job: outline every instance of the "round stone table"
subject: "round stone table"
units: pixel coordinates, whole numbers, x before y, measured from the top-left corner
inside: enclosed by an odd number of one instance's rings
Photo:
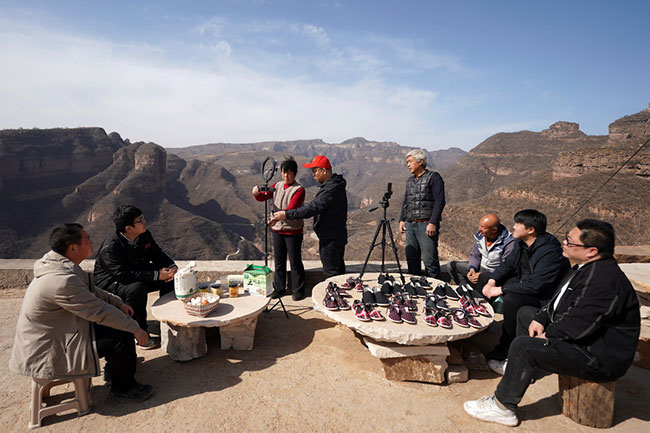
[[[171,359],[178,361],[186,361],[204,356],[207,352],[207,346],[204,327],[219,327],[221,343],[221,349],[252,350],[258,315],[267,307],[271,299],[267,297],[252,295],[244,295],[234,298],[226,297],[220,299],[218,307],[204,318],[189,315],[185,310],[183,301],[176,299],[175,293],[171,292],[156,300],[152,306],[152,315],[161,322],[161,345],[167,352]]]
[[[439,326],[433,327],[426,324],[423,319],[423,311],[424,299],[420,298],[415,299],[418,309],[414,314],[417,320],[417,324],[395,323],[388,319],[388,307],[377,307],[387,320],[383,321],[362,322],[355,317],[353,310],[331,311],[324,308],[323,303],[327,286],[329,281],[335,282],[340,288],[349,276],[357,278],[358,274],[347,274],[330,278],[316,285],[312,291],[312,297],[314,308],[336,321],[356,331],[360,334],[380,342],[398,343],[403,345],[420,346],[438,344],[453,340],[465,339],[487,328],[494,318],[479,316],[475,318],[484,326],[480,328],[464,328],[454,324],[451,329],[446,329]],[[363,283],[372,288],[378,286],[378,273],[368,273],[363,276]],[[347,291],[353,298],[345,298],[351,306],[355,299],[361,299],[362,293],[352,289]],[[445,300],[450,307],[460,307],[459,301]],[[441,281],[428,277],[431,286],[435,288]],[[494,312],[491,306],[486,302],[485,306],[493,316]],[[404,273],[405,280],[408,284],[411,275]],[[391,273],[394,278],[399,282],[399,273]]]

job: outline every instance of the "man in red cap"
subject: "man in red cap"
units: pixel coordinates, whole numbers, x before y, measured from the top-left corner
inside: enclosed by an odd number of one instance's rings
[[[327,278],[345,273],[344,253],[347,242],[347,206],[346,181],[341,175],[333,173],[330,161],[324,155],[317,155],[311,163],[301,165],[307,168],[311,168],[314,179],[322,185],[311,203],[299,208],[275,212],[269,224],[272,225],[279,220],[292,219],[301,219],[314,217],[314,230],[319,239],[319,252],[324,273]]]

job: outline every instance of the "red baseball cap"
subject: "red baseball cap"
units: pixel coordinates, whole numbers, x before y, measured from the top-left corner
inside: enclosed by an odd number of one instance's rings
[[[332,167],[328,158],[322,155],[317,155],[313,160],[311,163],[306,164],[302,164],[303,167],[308,168],[313,168],[317,167],[331,170],[333,168]]]

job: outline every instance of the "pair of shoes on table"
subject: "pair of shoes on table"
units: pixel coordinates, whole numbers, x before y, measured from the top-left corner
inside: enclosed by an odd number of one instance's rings
[[[491,315],[487,309],[473,296],[471,287],[464,285],[458,287],[457,291],[460,296],[459,301],[462,307],[470,314],[474,316],[480,315],[487,317],[491,317]]]
[[[471,416],[479,420],[501,424],[508,426],[514,426],[518,425],[519,421],[515,412],[509,409],[501,409],[497,403],[495,396],[491,395],[492,396],[486,396],[474,401],[466,401],[464,404],[464,410]]]
[[[347,301],[340,295],[340,288],[336,284],[330,283],[327,288],[325,297],[323,301],[323,305],[325,309],[332,311],[345,310],[350,310],[351,308]]]
[[[504,375],[507,365],[507,359],[503,360],[489,359],[488,362],[488,367],[494,372],[502,376]]]
[[[369,303],[365,303],[359,300],[355,300],[352,307],[354,314],[356,318],[362,321],[372,321],[370,320],[378,321],[386,320],[381,313],[377,310],[373,304]]]
[[[408,297],[408,294],[404,293],[400,294],[396,294],[394,295],[388,310],[388,318],[395,323],[399,323],[403,322],[411,324],[416,324],[416,319],[414,315],[410,310],[409,306],[407,305],[405,297]],[[408,300],[412,303],[414,301]]]
[[[425,305],[424,310],[424,320],[427,325],[434,327],[439,326],[443,328],[450,329],[452,328],[452,324],[449,318],[445,312],[435,307],[436,306]]]
[[[451,311],[444,298],[442,298],[434,293],[435,294],[428,294],[425,299],[425,306],[432,307],[447,312]]]
[[[353,289],[357,291],[361,292],[363,291],[365,286],[363,283],[362,279],[359,277],[349,277],[343,285],[344,289]]]
[[[398,292],[393,295],[391,302],[393,303],[402,304],[411,312],[417,312],[417,304],[415,300],[413,300],[407,292]]]
[[[462,308],[451,308],[451,315],[453,322],[460,326],[465,328],[472,327],[477,328],[481,328],[482,326],[472,315]]]
[[[434,289],[433,294],[440,298],[440,299],[459,300],[459,296],[457,292],[447,283],[442,283],[444,284],[440,284]]]
[[[136,342],[136,348],[143,350],[150,350],[155,349],[160,347],[160,343],[156,340],[150,336],[149,337],[148,341],[146,345],[139,345],[136,339],[135,344]]]
[[[126,401],[135,402],[140,402],[145,400],[149,398],[153,393],[153,387],[150,385],[142,384],[135,382],[135,385],[128,390],[120,392],[111,391],[110,396],[114,398]]]
[[[364,292],[364,296],[366,296],[365,293],[369,291],[374,295],[374,300],[377,305],[382,306],[388,306],[390,302],[389,301],[387,297],[387,296],[382,289],[382,287],[377,286],[371,289],[366,289]]]

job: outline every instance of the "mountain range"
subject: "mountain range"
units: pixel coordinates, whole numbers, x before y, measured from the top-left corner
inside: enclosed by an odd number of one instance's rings
[[[133,143],[114,132],[108,134],[101,128],[1,130],[0,136],[0,258],[39,258],[48,248],[48,236],[52,226],[64,221],[77,221],[85,226],[97,245],[113,228],[110,216],[117,204],[132,203],[143,209],[154,238],[174,257],[181,259],[258,259],[263,257],[264,205],[254,200],[251,191],[254,185],[262,185],[261,164],[268,155],[279,161],[292,154],[299,164],[310,161],[316,154],[326,154],[337,172],[347,178],[349,241],[345,258],[352,260],[365,259],[383,209],[367,212],[378,205],[390,182],[394,188],[387,211],[402,261],[404,238],[398,231],[397,219],[403,198],[405,181],[409,174],[403,159],[412,148],[392,142],[369,141],[359,137],[339,143],[327,143],[319,139],[238,144],[218,143],[167,149],[153,143]],[[634,245],[650,243],[650,212],[647,203],[650,181],[650,151],[646,145],[633,159],[626,161],[650,136],[650,109],[611,122],[607,136],[587,136],[576,123],[560,121],[540,132],[526,131],[494,134],[467,153],[457,148],[429,152],[429,166],[445,178],[447,201],[441,229],[440,250],[444,258],[466,257],[480,215],[495,211],[509,227],[514,213],[521,208],[537,208],[548,215],[550,231],[562,236],[578,218],[597,217],[614,222],[619,244]],[[299,168],[297,180],[306,187],[308,202],[319,188],[307,169]],[[308,221],[303,251],[304,258],[317,258],[316,242]],[[609,181],[610,176],[622,165],[621,171]],[[378,247],[371,258],[380,259]]]

